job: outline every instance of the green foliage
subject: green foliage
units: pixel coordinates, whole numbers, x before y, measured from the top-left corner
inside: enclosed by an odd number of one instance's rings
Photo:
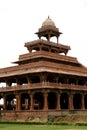
[[[52,121],[54,120],[51,120],[53,118],[50,118],[50,121],[50,122],[44,123],[45,122],[20,122],[6,121],[0,121],[0,124],[12,124],[16,125],[14,124],[23,125],[59,125],[66,126],[64,125],[68,126],[71,125],[74,126],[72,125],[77,126],[87,126],[87,122],[77,122],[75,123],[71,122],[73,123],[69,122],[51,122]]]
[[[72,123],[66,122],[49,122],[46,124],[51,125],[74,125]]]
[[[29,125],[44,125],[46,123],[42,122],[19,122],[7,121],[0,121],[0,124],[20,124],[24,125],[22,124],[26,125],[24,124]]]
[[[54,122],[53,125],[73,125],[71,123],[67,122]]]
[[[48,122],[54,122],[55,116],[48,116]]]
[[[87,126],[87,122],[79,122],[75,123],[75,125],[80,126]]]

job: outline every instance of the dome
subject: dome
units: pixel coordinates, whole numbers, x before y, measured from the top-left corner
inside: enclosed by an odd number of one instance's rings
[[[50,26],[48,25],[53,26],[55,27],[55,23],[51,20],[49,16],[48,17],[42,24],[42,27],[46,26]]]

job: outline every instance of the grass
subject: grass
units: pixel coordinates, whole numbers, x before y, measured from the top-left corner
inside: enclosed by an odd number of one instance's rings
[[[0,124],[0,130],[87,130],[87,126],[81,126],[67,125],[36,125],[22,124],[9,124],[5,123],[7,124]]]

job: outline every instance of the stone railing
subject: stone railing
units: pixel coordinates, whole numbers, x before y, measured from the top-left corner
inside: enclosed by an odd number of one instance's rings
[[[55,89],[56,88],[60,89],[64,90],[62,89],[73,90],[85,90],[86,91],[87,90],[87,86],[85,84],[84,86],[72,84],[65,84],[57,83],[43,82],[44,83],[39,83],[27,84],[14,86],[2,87],[0,88],[0,92],[13,91],[24,90],[28,90],[42,88],[51,88]]]

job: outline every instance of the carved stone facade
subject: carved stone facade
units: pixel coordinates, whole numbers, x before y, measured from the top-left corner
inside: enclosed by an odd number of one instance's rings
[[[1,85],[0,90],[0,100],[1,98],[0,105],[0,111],[2,119],[3,119],[3,114],[1,113],[8,113],[13,114],[11,113],[17,112],[20,117],[20,113],[25,113],[23,112],[37,116],[38,111],[39,112],[39,116],[50,114],[55,115],[55,109],[58,115],[58,111],[67,110],[86,110],[87,108],[87,68],[83,66],[79,63],[75,57],[73,57],[67,56],[67,54],[70,49],[70,47],[59,43],[58,40],[61,33],[57,27],[56,29],[55,23],[48,17],[43,23],[41,27],[36,34],[37,34],[39,39],[34,41],[25,43],[25,47],[28,49],[29,53],[25,54],[19,56],[19,60],[13,63],[18,64],[18,65],[1,69],[0,70],[0,81]],[[51,41],[51,37],[56,37],[57,41],[58,42],[53,42]],[[47,39],[43,41],[43,37]]]

